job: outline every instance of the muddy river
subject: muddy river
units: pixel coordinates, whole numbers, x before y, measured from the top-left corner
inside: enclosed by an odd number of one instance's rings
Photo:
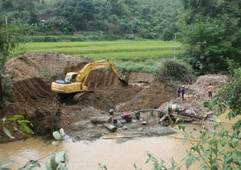
[[[134,138],[121,143],[117,143],[115,139],[100,139],[92,142],[86,141],[78,142],[74,142],[68,141],[64,142],[58,147],[58,150],[64,150],[68,155],[70,159],[69,166],[69,170],[96,170],[100,169],[99,164],[106,165],[109,170],[115,169],[116,170],[131,170],[135,169],[133,165],[134,163],[138,168],[147,169],[151,169],[152,163],[145,164],[148,157],[146,152],[150,152],[153,156],[159,160],[165,160],[167,163],[172,157],[179,162],[185,155],[185,151],[192,145],[188,144],[183,145],[182,137],[184,136],[180,133],[171,135],[159,137],[145,138]],[[16,162],[9,168],[16,169],[22,166],[27,162],[29,158],[35,159],[40,159],[41,165],[42,168],[36,168],[39,169],[45,169],[45,165],[49,158],[49,157],[41,159],[50,153],[55,151],[57,148],[52,145],[48,145],[44,143],[38,138],[32,138],[25,141],[18,141],[14,142],[0,145],[0,161],[13,160]],[[199,127],[198,125],[187,125],[187,129],[191,129]]]
[[[108,170],[134,170],[134,163],[138,168],[142,168],[143,170],[152,169],[152,162],[146,163],[148,157],[147,152],[151,153],[158,160],[165,160],[169,166],[170,159],[173,158],[181,165],[181,159],[185,157],[185,151],[191,147],[190,143],[183,144],[183,134],[180,132],[168,136],[145,138],[133,138],[121,143],[117,143],[115,138],[113,139],[100,139],[92,142],[86,141],[79,142],[65,141],[57,148],[54,146],[43,143],[39,138],[34,138],[28,139],[24,142],[20,141],[4,144],[0,144],[0,162],[3,162],[7,160],[13,160],[16,162],[8,167],[14,170],[20,168],[27,162],[29,158],[34,159],[40,159],[41,167],[35,169],[46,169],[45,165],[51,156],[46,157],[48,154],[57,150],[64,150],[68,155],[70,160],[68,166],[70,170],[100,170],[99,163],[106,166]],[[194,136],[199,134],[199,124],[187,124],[186,127],[187,131],[192,132]],[[195,164],[191,169],[199,169],[199,165]],[[226,121],[224,114],[221,119]],[[226,123],[226,125],[231,126],[231,123]],[[177,130],[177,126],[173,128]]]

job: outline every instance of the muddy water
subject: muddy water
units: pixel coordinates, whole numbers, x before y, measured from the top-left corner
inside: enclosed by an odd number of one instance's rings
[[[147,164],[145,163],[148,157],[147,152],[151,153],[156,159],[165,161],[169,164],[169,160],[173,157],[178,163],[180,165],[182,164],[180,160],[186,155],[185,151],[191,147],[191,143],[182,144],[183,133],[178,133],[173,135],[159,137],[145,138],[135,138],[122,143],[117,143],[115,139],[102,139],[91,142],[86,141],[78,142],[63,142],[58,148],[58,150],[65,150],[70,159],[69,166],[69,170],[100,170],[99,163],[107,166],[108,170],[134,170],[134,163],[138,168],[147,169],[152,169],[152,162]],[[36,169],[45,169],[46,162],[50,157],[43,158],[52,152],[56,151],[56,147],[42,143],[39,138],[31,138],[24,142],[20,141],[4,144],[0,144],[0,162],[8,160],[15,160],[15,163],[8,168],[17,169],[25,164],[22,163],[27,162],[29,158],[36,159],[40,159],[41,167]],[[194,136],[199,134],[198,130],[193,130],[199,128],[199,124],[187,124],[186,130],[193,133]],[[194,165],[191,169],[199,169],[199,165]],[[222,115],[221,120],[227,122],[224,115]],[[230,126],[230,123],[223,123],[226,125]]]
[[[228,130],[232,130],[232,127],[236,121],[237,122],[239,120],[241,120],[241,115],[239,115],[234,118],[230,120],[227,118],[228,111],[226,111],[226,112],[218,117],[221,122],[222,125],[226,127],[224,128],[230,129]]]
[[[133,165],[135,163],[139,168],[146,169],[150,169],[153,167],[151,163],[146,164],[147,157],[147,152],[150,152],[153,156],[159,160],[165,160],[167,163],[172,157],[179,162],[185,155],[185,151],[192,145],[188,144],[183,145],[182,140],[182,135],[183,134],[179,133],[174,135],[160,137],[146,138],[135,138],[122,143],[117,143],[115,139],[103,139],[97,140],[93,142],[84,141],[80,142],[65,142],[60,145],[58,149],[61,150],[65,150],[69,156],[70,160],[69,165],[69,170],[96,170],[100,169],[99,164],[106,165],[109,170],[115,169],[116,170],[131,170],[135,169]],[[56,147],[42,143],[39,138],[31,138],[24,142],[20,141],[0,145],[0,158],[1,162],[8,160],[15,160],[15,163],[9,167],[13,169],[17,169],[25,164],[23,163],[28,161],[28,158],[37,159],[47,156],[50,153],[55,151]],[[45,169],[45,165],[49,157],[45,159],[41,159],[40,162],[42,168],[38,169]],[[188,128],[191,129],[197,125],[188,125]]]

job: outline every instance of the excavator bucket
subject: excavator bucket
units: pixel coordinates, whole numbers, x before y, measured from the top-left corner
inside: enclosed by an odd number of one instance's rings
[[[125,79],[118,79],[121,81],[122,85],[127,86],[128,86],[128,81]]]

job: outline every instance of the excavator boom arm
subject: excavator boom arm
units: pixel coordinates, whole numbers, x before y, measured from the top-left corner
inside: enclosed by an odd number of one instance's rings
[[[103,68],[110,67],[118,77],[121,80],[126,82],[125,77],[119,70],[111,60],[107,59],[105,60],[101,60],[91,63],[87,64],[84,68],[79,71],[77,76],[76,79],[77,82],[83,82],[83,86],[84,85],[87,79],[88,75],[90,71]]]
[[[119,70],[115,65],[113,62],[114,61],[109,60],[108,61],[110,65],[110,67],[115,73],[119,78],[120,80],[125,81],[127,82],[125,77]]]

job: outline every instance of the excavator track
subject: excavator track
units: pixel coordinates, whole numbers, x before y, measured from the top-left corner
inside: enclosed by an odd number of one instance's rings
[[[82,97],[85,96],[85,95],[95,91],[91,90],[87,90],[89,91],[83,91],[76,94],[75,94],[73,98],[74,102],[82,101],[80,100],[84,98]]]

